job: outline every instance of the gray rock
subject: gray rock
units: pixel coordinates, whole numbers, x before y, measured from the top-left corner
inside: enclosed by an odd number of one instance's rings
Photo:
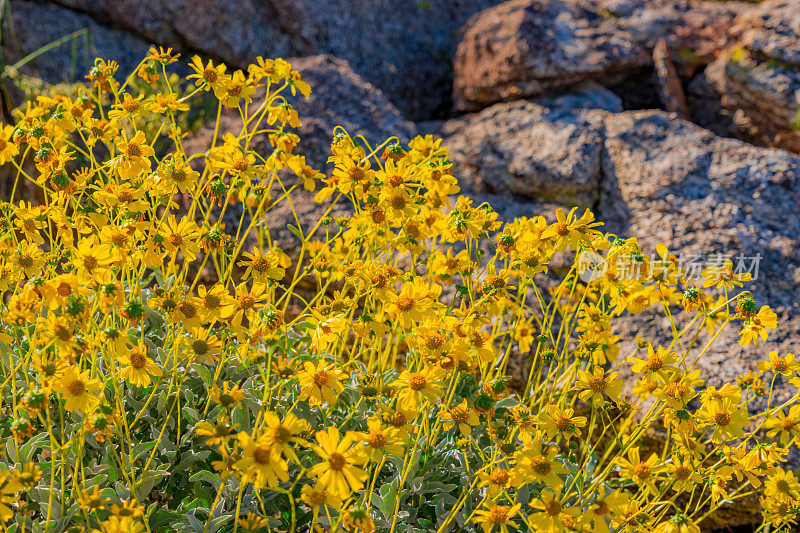
[[[706,76],[722,96],[722,105],[731,110],[739,128],[754,141],[766,146],[776,146],[800,153],[800,134],[797,129],[797,121],[800,110],[800,10],[794,0],[768,0],[737,20],[737,27],[742,36],[741,40],[729,48],[713,63],[706,70]]]
[[[799,311],[800,284],[798,251],[800,247],[800,159],[784,151],[754,147],[736,140],[719,138],[710,132],[669,114],[653,110],[604,115],[605,143],[602,190],[598,218],[606,222],[609,230],[625,236],[638,236],[641,244],[652,251],[657,243],[663,243],[676,253],[709,255],[719,253],[751,257],[760,254],[758,277],[750,286],[759,301]]]
[[[581,113],[581,109],[604,108],[613,111],[621,110],[620,100],[600,86],[587,86],[581,92],[538,100],[499,103],[478,113],[449,121],[442,127],[445,145],[449,148],[454,171],[465,191],[485,193],[509,193],[532,199],[543,199],[564,204],[591,206],[596,200],[599,186],[601,155],[603,138],[602,123]]]
[[[728,2],[675,0],[512,0],[474,16],[465,26],[463,38],[457,49],[455,63],[454,100],[459,109],[474,110],[499,101],[531,97],[545,92],[562,89],[584,80],[593,80],[610,86],[639,77],[652,66],[651,50],[663,39],[675,63],[679,75],[687,79],[699,68],[711,62],[736,34],[731,31],[736,16],[746,10],[745,2]]]
[[[330,53],[348,61],[355,72],[384,91],[392,102],[410,119],[425,119],[443,115],[450,107],[452,58],[457,30],[470,15],[494,4],[497,0],[422,1],[418,0],[334,2],[324,0],[49,0],[89,14],[98,20],[134,33],[151,42],[176,47],[187,54],[196,52],[219,59],[240,68],[250,63],[259,55],[266,57],[283,57]]]
[[[630,33],[622,29],[610,19],[586,7],[584,2],[568,2],[561,0],[512,0],[474,16],[465,27],[463,38],[457,49],[455,61],[454,97],[456,107],[466,110],[473,110],[499,101],[531,97],[591,80],[609,83],[622,79],[629,71],[646,66],[649,62],[647,51],[635,41]]]
[[[21,72],[41,78],[53,83],[82,80],[97,57],[116,60],[120,65],[120,70],[127,75],[147,53],[149,46],[145,41],[127,32],[109,28],[99,24],[90,17],[62,7],[24,0],[16,0],[9,3],[11,15],[2,18],[2,47],[6,65],[11,65],[30,54],[55,41],[82,29],[87,29],[87,35],[65,43],[56,48],[45,52],[22,67]]]

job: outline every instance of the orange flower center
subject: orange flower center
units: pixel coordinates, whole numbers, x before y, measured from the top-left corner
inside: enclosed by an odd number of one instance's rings
[[[74,396],[81,396],[86,390],[86,386],[83,380],[77,379],[70,383],[68,389],[70,393]]]
[[[253,452],[253,456],[256,461],[261,464],[269,464],[271,455],[271,447],[265,444],[262,444],[256,448]]]
[[[386,437],[383,433],[378,432],[374,433],[371,433],[368,438],[369,445],[375,448],[382,448],[386,445],[387,441]]]
[[[314,384],[318,387],[323,387],[328,383],[329,375],[326,371],[318,371],[313,375],[313,380]]]
[[[499,485],[504,485],[508,483],[510,478],[508,471],[501,468],[493,470],[490,478],[492,483]]]
[[[346,466],[347,462],[345,456],[337,452],[331,454],[328,460],[331,469],[335,471],[340,471]]]
[[[680,465],[675,468],[674,474],[677,479],[683,481],[687,480],[691,476],[692,470],[690,467],[684,465]]]
[[[731,416],[729,411],[725,410],[720,410],[714,417],[715,423],[719,426],[728,426],[731,422]]]
[[[415,373],[410,376],[408,380],[409,388],[416,391],[423,389],[426,385],[427,381],[424,375],[419,373]]]
[[[134,369],[138,370],[144,368],[146,365],[147,361],[146,357],[142,354],[138,352],[131,353],[130,359],[131,365]]]
[[[255,304],[255,299],[252,295],[248,294],[244,294],[238,297],[238,304],[240,308],[244,310],[252,308]]]
[[[279,425],[273,429],[273,441],[283,444],[288,443],[292,437],[292,433],[290,429],[283,425]]]
[[[546,475],[550,473],[552,469],[552,464],[545,456],[541,455],[535,455],[531,460],[531,467],[534,472],[542,476]]]
[[[410,310],[414,307],[414,301],[413,297],[406,295],[402,295],[397,299],[396,304],[398,308],[401,312],[406,312]]]
[[[590,376],[588,380],[588,387],[593,391],[598,392],[602,392],[606,390],[607,384],[603,376]]]
[[[555,500],[552,500],[545,505],[545,512],[551,516],[555,517],[559,515],[563,509],[561,503]]]
[[[651,473],[651,469],[649,465],[645,462],[641,462],[634,466],[633,472],[635,476],[641,479],[645,479],[649,477]]]
[[[508,508],[505,506],[497,505],[492,508],[489,512],[488,517],[489,521],[494,524],[503,524],[507,521],[508,515]]]

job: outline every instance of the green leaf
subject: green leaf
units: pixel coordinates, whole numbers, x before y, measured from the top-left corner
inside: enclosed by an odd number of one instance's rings
[[[302,241],[304,240],[304,236],[303,236],[301,231],[296,227],[290,224],[287,224],[288,229],[296,236]]]

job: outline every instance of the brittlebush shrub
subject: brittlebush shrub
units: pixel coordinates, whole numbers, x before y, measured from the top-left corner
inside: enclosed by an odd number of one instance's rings
[[[154,50],[126,80],[116,78],[117,64],[98,59],[78,97],[42,96],[19,111],[17,124],[2,127],[0,159],[19,183],[34,182],[42,192],[41,204],[13,200],[0,205],[0,286],[4,299],[0,351],[3,452],[0,456],[0,520],[8,531],[457,531],[619,531],[698,532],[700,523],[722,506],[742,498],[762,503],[765,526],[793,524],[800,482],[784,465],[800,434],[798,395],[778,405],[772,390],[779,375],[786,390],[797,386],[798,363],[791,354],[770,353],[758,370],[720,388],[706,387],[696,365],[725,328],[742,328],[742,345],[759,342],[777,322],[768,306],[758,307],[729,263],[708,271],[699,285],[686,277],[663,246],[651,258],[633,241],[604,234],[590,212],[560,211],[552,223],[539,215],[503,223],[488,204],[476,205],[460,193],[444,146],[428,135],[402,146],[395,138],[375,147],[343,131],[334,131],[328,176],[311,168],[297,151],[299,118],[290,101],[311,91],[286,61],[260,59],[244,73],[193,59],[188,84],[170,79],[171,50]],[[217,126],[206,152],[186,154],[177,118],[198,96],[218,102]],[[295,238],[290,257],[274,239],[264,215],[300,193],[317,196],[319,216],[310,222],[294,214],[281,225]],[[613,332],[618,317],[660,308],[672,325],[673,339],[622,339]],[[590,251],[602,259],[596,269],[551,268],[550,263]],[[510,361],[528,361],[527,380],[512,386],[507,373]],[[241,132],[223,132],[218,128],[222,111],[241,115]],[[269,153],[257,153],[249,147],[258,136],[268,139]],[[335,205],[350,205],[349,217],[331,217]],[[147,96],[131,90],[136,79],[152,88]],[[682,309],[689,317],[679,327],[674,316]],[[155,155],[155,144],[171,146],[165,155]]]

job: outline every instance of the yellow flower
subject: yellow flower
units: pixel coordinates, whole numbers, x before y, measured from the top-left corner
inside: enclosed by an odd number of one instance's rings
[[[90,533],[143,533],[146,529],[143,523],[136,521],[133,517],[127,516],[123,517],[111,516],[99,524],[100,529],[92,529]]]
[[[445,408],[439,412],[439,418],[444,421],[443,425],[444,429],[448,430],[457,426],[461,434],[465,437],[470,435],[472,431],[472,427],[478,425],[480,421],[477,413],[468,407],[465,399],[461,403],[450,408]]]
[[[209,289],[204,285],[198,286],[198,296],[201,301],[200,315],[205,322],[213,322],[221,317],[224,306],[229,305],[230,297],[224,286],[220,284],[216,284]]]
[[[750,281],[752,275],[748,272],[734,273],[733,262],[729,259],[724,261],[723,265],[711,265],[706,269],[701,272],[701,276],[706,278],[703,284],[704,288],[714,287],[718,289],[723,288],[728,290],[743,286],[743,282]]]
[[[557,221],[549,226],[541,235],[541,239],[552,239],[556,250],[563,251],[569,249],[578,250],[581,243],[587,243],[591,242],[591,236],[597,231],[590,231],[591,228],[601,225],[599,222],[594,222],[594,215],[587,209],[580,218],[575,218],[575,212],[577,208],[572,208],[566,216],[564,210],[559,208],[556,213]]]
[[[13,125],[3,125],[0,129],[0,165],[3,165],[10,161],[15,156],[19,153],[18,148],[11,138],[15,129]]]
[[[342,524],[346,530],[358,531],[364,533],[374,533],[375,529],[375,525],[366,508],[365,508],[360,504],[356,504],[345,512],[342,518]]]
[[[321,506],[326,505],[337,509],[341,507],[342,503],[341,499],[333,495],[331,491],[321,487],[319,483],[316,483],[313,487],[309,484],[303,486],[301,490],[301,499],[316,511]]]
[[[164,248],[172,254],[176,254],[179,249],[187,261],[194,261],[196,254],[200,251],[199,238],[201,234],[194,220],[189,217],[183,217],[178,221],[174,215],[170,215],[167,220],[158,233]]]
[[[271,249],[264,253],[260,250],[254,249],[252,253],[247,252],[243,252],[244,260],[237,263],[238,266],[247,268],[241,278],[242,280],[246,280],[251,277],[256,281],[263,282],[270,280],[281,281],[285,274],[285,269],[291,265],[291,261],[287,255],[278,249]]]
[[[627,458],[621,457],[617,458],[617,463],[620,467],[620,475],[624,478],[630,479],[640,487],[645,487],[650,489],[653,493],[657,493],[655,485],[655,475],[663,470],[659,465],[659,457],[654,453],[646,460],[641,460],[639,447],[633,447],[628,451]]]
[[[242,458],[235,462],[235,466],[242,474],[245,481],[252,481],[255,488],[260,489],[266,486],[272,488],[277,487],[279,481],[289,481],[288,464],[282,458],[278,450],[269,442],[269,438],[263,434],[255,439],[243,431],[238,434],[238,441],[242,451]]]
[[[772,371],[775,375],[780,374],[786,376],[793,376],[800,368],[800,363],[795,358],[795,354],[789,352],[784,359],[778,355],[778,351],[771,351],[768,356],[770,360],[766,361],[762,361],[758,363],[758,369],[762,371]]]
[[[336,497],[343,499],[348,498],[352,493],[361,489],[368,477],[368,473],[357,466],[366,463],[366,455],[361,444],[354,444],[354,436],[348,433],[341,440],[338,428],[332,427],[316,433],[316,440],[319,445],[312,445],[313,450],[323,460],[308,470],[308,476],[318,476],[318,485]]]
[[[252,321],[258,309],[262,307],[268,298],[266,293],[267,287],[261,283],[253,283],[251,288],[248,290],[246,283],[243,282],[236,286],[236,293],[234,297],[227,300],[227,301],[220,310],[221,317],[229,322],[233,329],[241,333],[245,329],[242,324],[243,320]]]
[[[653,531],[653,533],[700,533],[700,528],[688,517],[682,514],[677,514],[669,520],[661,522]]]
[[[9,505],[18,503],[19,497],[15,495],[23,490],[23,486],[11,476],[10,472],[6,471],[0,471],[0,525],[4,524],[16,516],[15,510]]]
[[[787,444],[794,438],[800,438],[800,405],[792,405],[787,414],[782,411],[778,411],[774,417],[771,417],[766,420],[764,426],[767,431],[767,437],[772,438],[779,434],[779,442],[782,446]]]
[[[226,409],[231,409],[244,398],[244,392],[239,384],[231,385],[229,381],[224,380],[221,388],[214,386],[211,391],[212,398],[219,404]]]
[[[765,487],[764,492],[765,496],[781,500],[785,500],[796,501],[800,496],[800,482],[793,472],[784,470],[779,468],[775,473],[771,474],[765,483]]]
[[[477,487],[486,487],[489,497],[493,498],[499,494],[504,490],[506,490],[513,486],[511,473],[507,469],[500,467],[495,467],[490,471],[481,471],[477,474],[481,480]]]
[[[169,47],[165,50],[161,45],[157,48],[154,46],[150,46],[146,60],[156,61],[164,65],[167,65],[176,62],[181,55],[178,53],[173,53],[173,49]]]
[[[246,103],[252,102],[252,96],[256,91],[256,87],[251,80],[247,79],[242,71],[238,70],[230,77],[227,77],[223,83],[218,83],[216,87],[212,85],[215,95],[222,103],[224,107],[229,108],[240,106],[240,100],[244,99]]]
[[[123,180],[132,180],[142,173],[150,171],[152,162],[149,158],[155,155],[153,148],[146,143],[145,134],[141,131],[137,131],[133,137],[129,140],[124,137],[120,137],[114,142],[121,153],[122,154],[109,162],[110,166],[117,171]]]
[[[188,349],[191,357],[200,359],[204,361],[209,362],[217,359],[222,346],[221,340],[215,335],[211,334],[210,329],[196,327],[191,329],[190,335],[183,338],[183,342]]]
[[[205,442],[209,446],[216,446],[224,443],[236,435],[235,424],[230,426],[230,421],[228,417],[223,417],[214,423],[205,420],[200,422],[197,426],[195,430],[196,435],[208,437]]]
[[[566,475],[567,471],[564,466],[555,460],[558,450],[553,446],[544,446],[540,438],[534,438],[530,446],[515,454],[515,466],[512,471],[512,483],[516,485],[533,482],[545,484],[550,487],[557,489],[563,486],[563,481],[558,475]]]
[[[146,107],[143,103],[144,94],[140,95],[137,97],[132,97],[128,92],[124,93],[122,102],[114,104],[112,108],[108,113],[108,120],[117,121],[123,118],[127,118],[131,119],[138,116],[142,116],[146,110]]]
[[[415,277],[413,281],[404,283],[399,293],[393,296],[386,308],[387,313],[403,328],[410,329],[416,324],[424,321],[434,306],[434,300],[441,291],[441,287],[436,288],[427,285],[421,277]]]
[[[496,505],[487,506],[487,509],[479,509],[475,511],[474,522],[480,525],[484,533],[490,533],[496,530],[502,533],[508,533],[509,526],[516,528],[516,525],[513,520],[521,508],[521,504],[518,503],[512,506]]]
[[[288,459],[293,459],[297,462],[297,458],[291,444],[307,445],[307,441],[299,435],[309,430],[309,425],[307,421],[289,412],[282,421],[275,412],[269,411],[264,414],[264,421],[265,429],[263,430],[268,442],[279,451]]]
[[[346,377],[336,365],[332,363],[328,364],[325,360],[320,359],[315,367],[311,362],[306,361],[303,365],[304,370],[299,373],[298,377],[301,393],[298,400],[308,400],[310,405],[317,406],[327,403],[329,405],[333,405],[337,402],[338,395],[344,391],[344,387],[340,382]]]
[[[428,402],[432,404],[443,395],[443,391],[445,374],[444,370],[438,367],[428,366],[417,372],[404,370],[393,384],[399,388],[398,397],[398,407],[407,412],[416,413],[423,402]]]
[[[652,345],[649,343],[647,347],[648,353],[647,359],[643,359],[632,356],[628,358],[628,362],[632,363],[631,370],[635,373],[649,375],[655,373],[665,378],[668,373],[677,370],[674,364],[680,359],[677,353],[669,351],[662,346],[658,346],[657,351],[654,351]]]
[[[366,445],[366,452],[373,461],[378,462],[387,454],[397,457],[402,457],[404,448],[400,429],[392,427],[385,427],[379,418],[372,418],[367,421],[368,432],[357,432],[356,434],[361,441]]]
[[[99,399],[92,393],[101,387],[102,383],[100,380],[90,378],[90,370],[84,370],[82,373],[77,365],[71,365],[53,385],[53,390],[61,395],[65,400],[65,409],[69,411],[81,411],[85,413],[90,412]]]
[[[605,488],[601,488],[596,498],[587,511],[586,516],[587,521],[592,522],[592,533],[610,533],[608,521],[615,521],[616,518],[624,515],[626,508],[630,500],[629,495],[618,489],[608,495]]]
[[[89,512],[103,510],[108,500],[100,491],[99,486],[96,485],[91,492],[84,490],[81,491],[81,495],[77,500],[81,508],[85,511]]]
[[[226,65],[222,64],[214,66],[212,61],[209,59],[205,67],[200,57],[196,55],[192,59],[189,65],[195,73],[187,76],[187,80],[196,79],[195,84],[197,87],[203,86],[204,91],[214,90],[214,92],[222,91],[227,84],[230,77],[226,73]]]
[[[622,380],[618,379],[618,373],[614,372],[607,374],[600,367],[595,367],[591,373],[583,370],[578,370],[578,382],[575,386],[575,390],[581,390],[579,397],[582,401],[586,402],[590,401],[595,404],[601,404],[605,403],[605,396],[614,401],[619,401],[623,386]]]
[[[553,492],[545,491],[541,493],[540,497],[531,501],[530,506],[540,511],[532,514],[528,517],[529,524],[533,526],[531,530],[537,532],[556,533],[560,533],[564,531],[575,530],[575,526],[580,522],[579,515],[581,510],[576,507],[565,507],[560,496],[556,496]]]
[[[143,342],[139,340],[136,346],[129,349],[127,353],[118,355],[121,364],[126,365],[120,372],[120,378],[128,381],[131,385],[139,387],[147,387],[151,382],[151,376],[158,376],[162,375],[162,370],[154,361],[147,356],[147,348]]]
[[[746,320],[741,333],[741,338],[739,342],[740,346],[748,346],[751,342],[757,345],[759,338],[762,340],[767,340],[767,329],[775,329],[777,326],[777,314],[766,305],[761,307],[757,314],[753,317]]]
[[[714,401],[705,403],[697,413],[699,421],[705,425],[713,427],[712,436],[712,440],[716,443],[720,442],[725,439],[732,439],[740,437],[744,435],[744,429],[748,423],[748,419],[747,412],[739,407],[739,405],[729,400],[724,400],[720,401]]]
[[[580,428],[586,425],[588,419],[583,416],[575,416],[574,409],[570,408],[563,409],[557,406],[550,405],[544,408],[544,411],[539,415],[540,426],[544,431],[548,438],[552,438],[556,435],[561,435],[568,439],[574,436],[580,436]]]
[[[692,462],[692,457],[689,453],[680,457],[674,454],[666,468],[666,472],[673,481],[672,489],[679,493],[692,489],[695,485],[703,483],[703,479],[698,470]]]

